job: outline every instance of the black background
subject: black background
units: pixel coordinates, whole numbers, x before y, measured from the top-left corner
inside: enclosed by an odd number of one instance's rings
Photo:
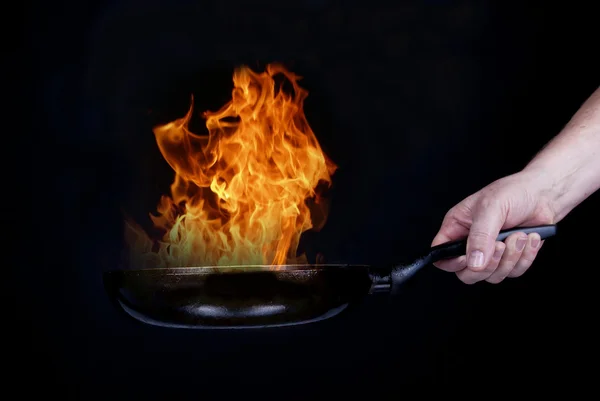
[[[256,69],[276,60],[305,78],[300,82],[310,93],[306,103],[307,117],[321,144],[340,168],[335,177],[330,221],[314,241],[330,260],[376,264],[405,260],[429,245],[449,207],[495,179],[519,170],[558,131],[599,84],[598,39],[592,6],[582,2],[555,3],[469,1],[343,2],[314,0],[289,2],[111,1],[24,3],[24,48],[5,84],[27,104],[14,136],[24,144],[6,149],[4,161],[24,175],[7,173],[11,196],[4,216],[19,226],[8,235],[17,241],[15,277],[7,283],[14,323],[8,327],[7,367],[20,391],[85,400],[260,398],[301,399],[360,396],[376,399],[401,398],[410,390],[483,395],[504,389],[581,390],[594,383],[593,369],[584,367],[596,354],[594,274],[598,266],[593,235],[598,219],[598,194],[593,195],[561,223],[561,235],[547,242],[534,266],[523,277],[494,286],[483,282],[469,287],[452,275],[431,267],[419,273],[396,300],[370,299],[355,313],[315,325],[258,331],[182,331],[142,326],[119,316],[103,294],[101,272],[116,267],[122,245],[122,207],[141,218],[154,209],[160,193],[166,192],[172,175],[155,145],[151,126],[185,114],[192,92],[199,110],[219,108],[230,96],[232,67],[244,63]]]

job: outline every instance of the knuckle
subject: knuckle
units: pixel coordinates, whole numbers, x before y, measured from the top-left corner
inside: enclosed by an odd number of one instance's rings
[[[470,285],[474,284],[479,281],[476,275],[475,275],[470,272],[461,271],[456,273],[457,277],[465,284]]]
[[[451,220],[457,220],[461,217],[460,216],[465,214],[464,211],[464,206],[460,203],[459,203],[450,208],[446,213],[444,217],[444,220],[450,221]]]
[[[486,267],[484,271],[484,273],[490,275],[495,273],[498,267],[496,263],[490,262]]]
[[[517,278],[524,274],[526,270],[526,269],[521,270],[517,269],[515,269],[509,273],[507,277],[512,278]]]
[[[485,280],[489,283],[494,284],[498,284],[504,280],[504,277],[499,275],[496,275],[492,276]]]
[[[472,242],[477,243],[483,243],[487,242],[490,237],[489,233],[479,230],[473,230],[469,232],[469,238]]]
[[[522,252],[517,251],[514,245],[514,243],[512,246],[508,247],[503,256],[503,261],[507,264],[511,265],[511,267],[515,267],[514,266],[520,259],[522,255]]]
[[[444,220],[448,220],[453,218],[456,214],[456,206],[454,206],[448,210],[444,216]]]
[[[436,262],[435,266],[439,269],[448,272],[454,272],[458,270],[459,270],[455,265],[455,264],[450,261],[444,261],[442,262]]]
[[[529,268],[532,264],[534,260],[535,259],[527,256],[528,255],[523,254],[516,264],[516,268],[523,269]]]
[[[466,258],[463,256],[457,258],[445,260],[437,261],[433,265],[442,270],[449,272],[457,272],[464,269],[466,266]]]
[[[524,264],[518,263],[514,269],[509,273],[508,277],[512,278],[516,278],[521,276],[530,268],[531,264],[532,263]]]
[[[490,192],[488,192],[479,199],[478,206],[480,208],[483,210],[494,209],[499,207],[500,203],[499,199],[498,198],[494,193]]]

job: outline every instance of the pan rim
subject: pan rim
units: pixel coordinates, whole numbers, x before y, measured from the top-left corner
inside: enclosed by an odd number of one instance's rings
[[[233,273],[271,272],[275,273],[279,272],[300,271],[306,272],[313,271],[319,271],[343,268],[368,268],[372,266],[364,264],[347,264],[297,264],[275,265],[242,265],[220,266],[202,266],[180,267],[156,268],[130,269],[119,269],[109,270],[104,273],[130,274],[141,273],[159,273],[164,272],[165,275],[189,275],[213,273],[220,273],[224,274]]]

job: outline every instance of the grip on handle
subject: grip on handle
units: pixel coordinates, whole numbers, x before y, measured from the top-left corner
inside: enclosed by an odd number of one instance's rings
[[[430,249],[429,258],[431,263],[444,259],[457,257],[465,255],[467,240],[464,239],[441,244]],[[542,240],[556,235],[557,231],[556,225],[541,225],[543,226],[525,227],[519,227],[507,230],[501,231],[497,237],[497,241],[503,241],[512,234],[520,232],[527,234],[534,233],[538,233]]]

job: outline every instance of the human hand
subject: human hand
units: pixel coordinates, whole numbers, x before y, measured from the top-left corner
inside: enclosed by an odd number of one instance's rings
[[[468,197],[450,209],[444,218],[440,229],[432,242],[432,246],[467,237],[467,254],[460,257],[434,263],[435,266],[445,271],[454,272],[460,280],[467,284],[473,284],[483,280],[497,285],[506,278],[520,277],[532,264],[543,244],[538,233],[526,234],[517,232],[508,237],[504,242],[495,241],[500,231],[518,226],[531,226],[555,223],[556,214],[552,206],[552,197],[545,188],[539,175],[524,171],[499,179]]]

